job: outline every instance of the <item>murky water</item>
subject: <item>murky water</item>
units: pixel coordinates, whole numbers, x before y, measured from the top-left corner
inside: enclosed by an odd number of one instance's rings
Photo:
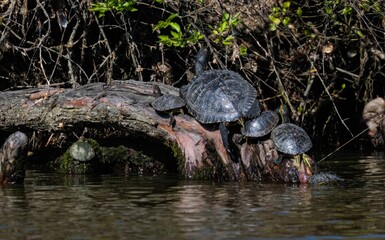
[[[367,155],[356,153],[337,154],[320,166],[326,171],[331,171],[348,180],[341,185],[294,185],[251,183],[231,183],[217,184],[209,182],[185,181],[169,178],[147,178],[120,176],[103,176],[97,177],[60,175],[33,170],[28,171],[24,186],[11,186],[0,188],[0,239],[254,239],[258,238],[333,239],[344,237],[367,238],[385,238],[385,157],[383,153],[374,153]]]

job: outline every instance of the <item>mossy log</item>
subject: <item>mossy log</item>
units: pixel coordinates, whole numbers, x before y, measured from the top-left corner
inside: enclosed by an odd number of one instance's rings
[[[0,92],[0,130],[9,132],[21,130],[30,135],[35,132],[48,133],[52,136],[43,147],[53,143],[52,134],[65,134],[69,135],[80,130],[89,129],[88,133],[94,138],[104,139],[106,143],[118,135],[122,145],[140,146],[140,151],[147,152],[164,161],[176,161],[181,173],[184,177],[229,180],[255,180],[267,175],[275,179],[285,179],[286,176],[276,173],[288,171],[284,166],[280,168],[271,164],[278,154],[270,140],[243,143],[239,147],[241,159],[238,163],[232,161],[223,145],[218,128],[215,124],[209,125],[203,125],[187,114],[179,114],[175,116],[175,127],[171,126],[168,114],[159,114],[150,106],[155,98],[153,90],[154,84],[158,85],[163,93],[178,94],[178,89],[158,83],[150,83],[130,80],[126,81],[115,81],[108,85],[101,83],[92,83],[75,89],[53,88],[39,88]]]

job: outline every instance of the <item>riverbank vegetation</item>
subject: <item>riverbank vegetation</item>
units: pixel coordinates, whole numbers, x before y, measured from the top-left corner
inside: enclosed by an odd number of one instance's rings
[[[75,1],[71,0],[55,1],[17,1],[1,0],[0,5],[0,91],[42,85],[73,87],[95,82],[110,82],[117,79],[131,79],[160,82],[178,87],[188,82],[193,76],[194,56],[202,46],[207,46],[210,53],[209,68],[227,68],[238,72],[254,85],[265,108],[274,109],[285,104],[290,111],[292,121],[305,128],[319,147],[321,143],[335,146],[348,140],[362,130],[361,114],[364,104],[374,97],[384,95],[385,31],[385,5],[377,0],[350,1],[346,0],[328,1],[230,1],[195,0],[179,1],[157,0],[152,1],[128,0]]]

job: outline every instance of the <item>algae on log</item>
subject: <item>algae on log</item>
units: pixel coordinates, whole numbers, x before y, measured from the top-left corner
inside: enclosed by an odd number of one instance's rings
[[[192,117],[186,114],[175,115],[176,127],[170,127],[168,115],[161,116],[151,107],[151,103],[155,98],[153,91],[153,84],[157,84],[164,93],[178,94],[178,89],[166,85],[155,83],[149,83],[129,80],[127,81],[115,81],[108,85],[101,83],[94,83],[83,86],[77,89],[47,88],[28,89],[13,91],[0,92],[0,130],[5,131],[13,131],[21,129],[27,133],[36,131],[50,133],[65,133],[69,135],[76,129],[88,128],[99,129],[101,136],[105,129],[111,129],[127,137],[134,136],[139,136],[143,139],[156,139],[143,148],[153,152],[155,148],[169,148],[176,155],[182,155],[182,173],[187,177],[196,177],[201,176],[203,170],[224,172],[214,174],[225,176],[230,180],[237,180],[239,176],[239,165],[231,161],[223,145],[220,134],[215,125],[203,126]],[[154,141],[164,146],[153,146]]]

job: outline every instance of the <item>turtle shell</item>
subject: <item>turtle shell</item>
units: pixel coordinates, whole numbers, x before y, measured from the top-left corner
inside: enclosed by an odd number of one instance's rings
[[[254,87],[238,74],[229,70],[208,70],[195,77],[189,85],[181,90],[181,95],[184,99],[187,107],[189,111],[199,122],[204,123],[230,122],[235,121],[244,116],[248,113],[255,101],[257,93]]]
[[[95,157],[95,152],[93,148],[88,142],[79,140],[79,141],[76,142],[72,144],[69,150],[70,154],[72,158],[81,162],[85,162],[90,160]]]
[[[181,108],[185,106],[185,104],[184,100],[180,97],[175,95],[169,94],[165,94],[155,99],[152,103],[153,108],[157,111],[163,112],[170,111]]]
[[[244,136],[249,137],[261,137],[266,135],[272,131],[275,128],[279,121],[279,118],[277,113],[273,111],[269,110],[265,111],[263,111],[259,117],[246,121],[244,127],[242,128],[242,132]]]
[[[307,152],[312,147],[312,143],[310,138],[304,129],[294,124],[288,123],[283,123],[274,129],[271,134],[271,138],[277,149],[279,151],[283,153],[294,155],[301,154]]]

